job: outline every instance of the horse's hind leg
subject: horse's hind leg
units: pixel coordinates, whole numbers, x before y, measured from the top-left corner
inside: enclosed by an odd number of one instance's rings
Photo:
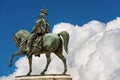
[[[63,56],[62,51],[62,47],[61,45],[55,53],[63,62],[64,64],[64,70],[63,74],[66,74],[67,70],[66,58]]]
[[[66,74],[67,70],[66,58],[61,54],[56,55],[63,61],[64,65],[64,70],[63,74]]]
[[[46,53],[47,63],[45,68],[41,73],[42,75],[46,73],[44,72],[46,72],[51,61],[51,58],[50,53]]]

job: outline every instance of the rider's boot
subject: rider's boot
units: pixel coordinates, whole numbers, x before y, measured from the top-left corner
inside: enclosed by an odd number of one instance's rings
[[[35,44],[33,45],[35,46],[39,49],[42,50],[42,40],[40,36],[39,39],[37,39]]]

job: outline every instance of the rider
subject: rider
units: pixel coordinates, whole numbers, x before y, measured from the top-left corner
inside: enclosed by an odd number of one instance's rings
[[[38,20],[37,20],[35,25],[32,30],[32,33],[28,41],[27,47],[27,51],[31,52],[31,50],[30,50],[33,44],[31,44],[35,42],[34,41],[38,38],[36,37],[39,37],[39,41],[38,42],[40,43],[36,43],[38,45],[35,45],[40,47],[38,48],[42,49],[42,45],[41,47],[42,41],[42,37],[45,33],[49,33],[50,31],[49,25],[46,19],[45,18],[46,15],[48,15],[48,10],[44,8],[42,8],[41,11],[41,13]],[[40,45],[41,46],[39,46],[39,45]]]

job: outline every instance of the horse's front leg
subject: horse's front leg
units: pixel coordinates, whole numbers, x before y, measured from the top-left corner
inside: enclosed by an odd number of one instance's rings
[[[18,55],[22,55],[20,54],[23,52],[19,51],[17,53],[16,51],[13,55],[12,53],[12,57],[10,59],[9,63],[9,67],[13,66],[12,65],[13,58]]]
[[[31,74],[32,70],[32,55],[28,57],[29,63],[29,71],[27,75],[28,76]]]

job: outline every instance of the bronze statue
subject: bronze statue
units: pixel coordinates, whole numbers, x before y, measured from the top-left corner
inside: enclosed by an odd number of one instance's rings
[[[14,56],[19,55],[27,54],[26,55],[28,56],[29,64],[29,71],[27,75],[30,75],[32,71],[32,55],[35,55],[40,57],[40,54],[44,54],[44,53],[46,54],[47,62],[46,66],[42,72],[41,73],[41,74],[45,74],[45,72],[46,72],[49,65],[51,61],[51,53],[54,53],[63,61],[64,65],[64,70],[63,74],[66,74],[67,70],[66,58],[64,57],[62,53],[63,47],[63,45],[66,52],[67,54],[68,52],[68,46],[69,40],[69,36],[68,32],[64,31],[61,32],[57,34],[49,33],[49,29],[48,25],[49,26],[46,20],[45,21],[43,16],[45,16],[47,11],[46,9],[46,12],[43,12],[43,10],[40,16],[40,20],[39,18],[34,28],[33,29],[32,33],[31,35],[28,31],[24,30],[21,30],[15,33],[14,36],[14,40],[16,44],[19,49],[19,51],[15,52],[12,56],[10,60],[9,66],[12,66],[12,61],[14,57]],[[42,25],[41,22],[41,21],[43,21]]]

